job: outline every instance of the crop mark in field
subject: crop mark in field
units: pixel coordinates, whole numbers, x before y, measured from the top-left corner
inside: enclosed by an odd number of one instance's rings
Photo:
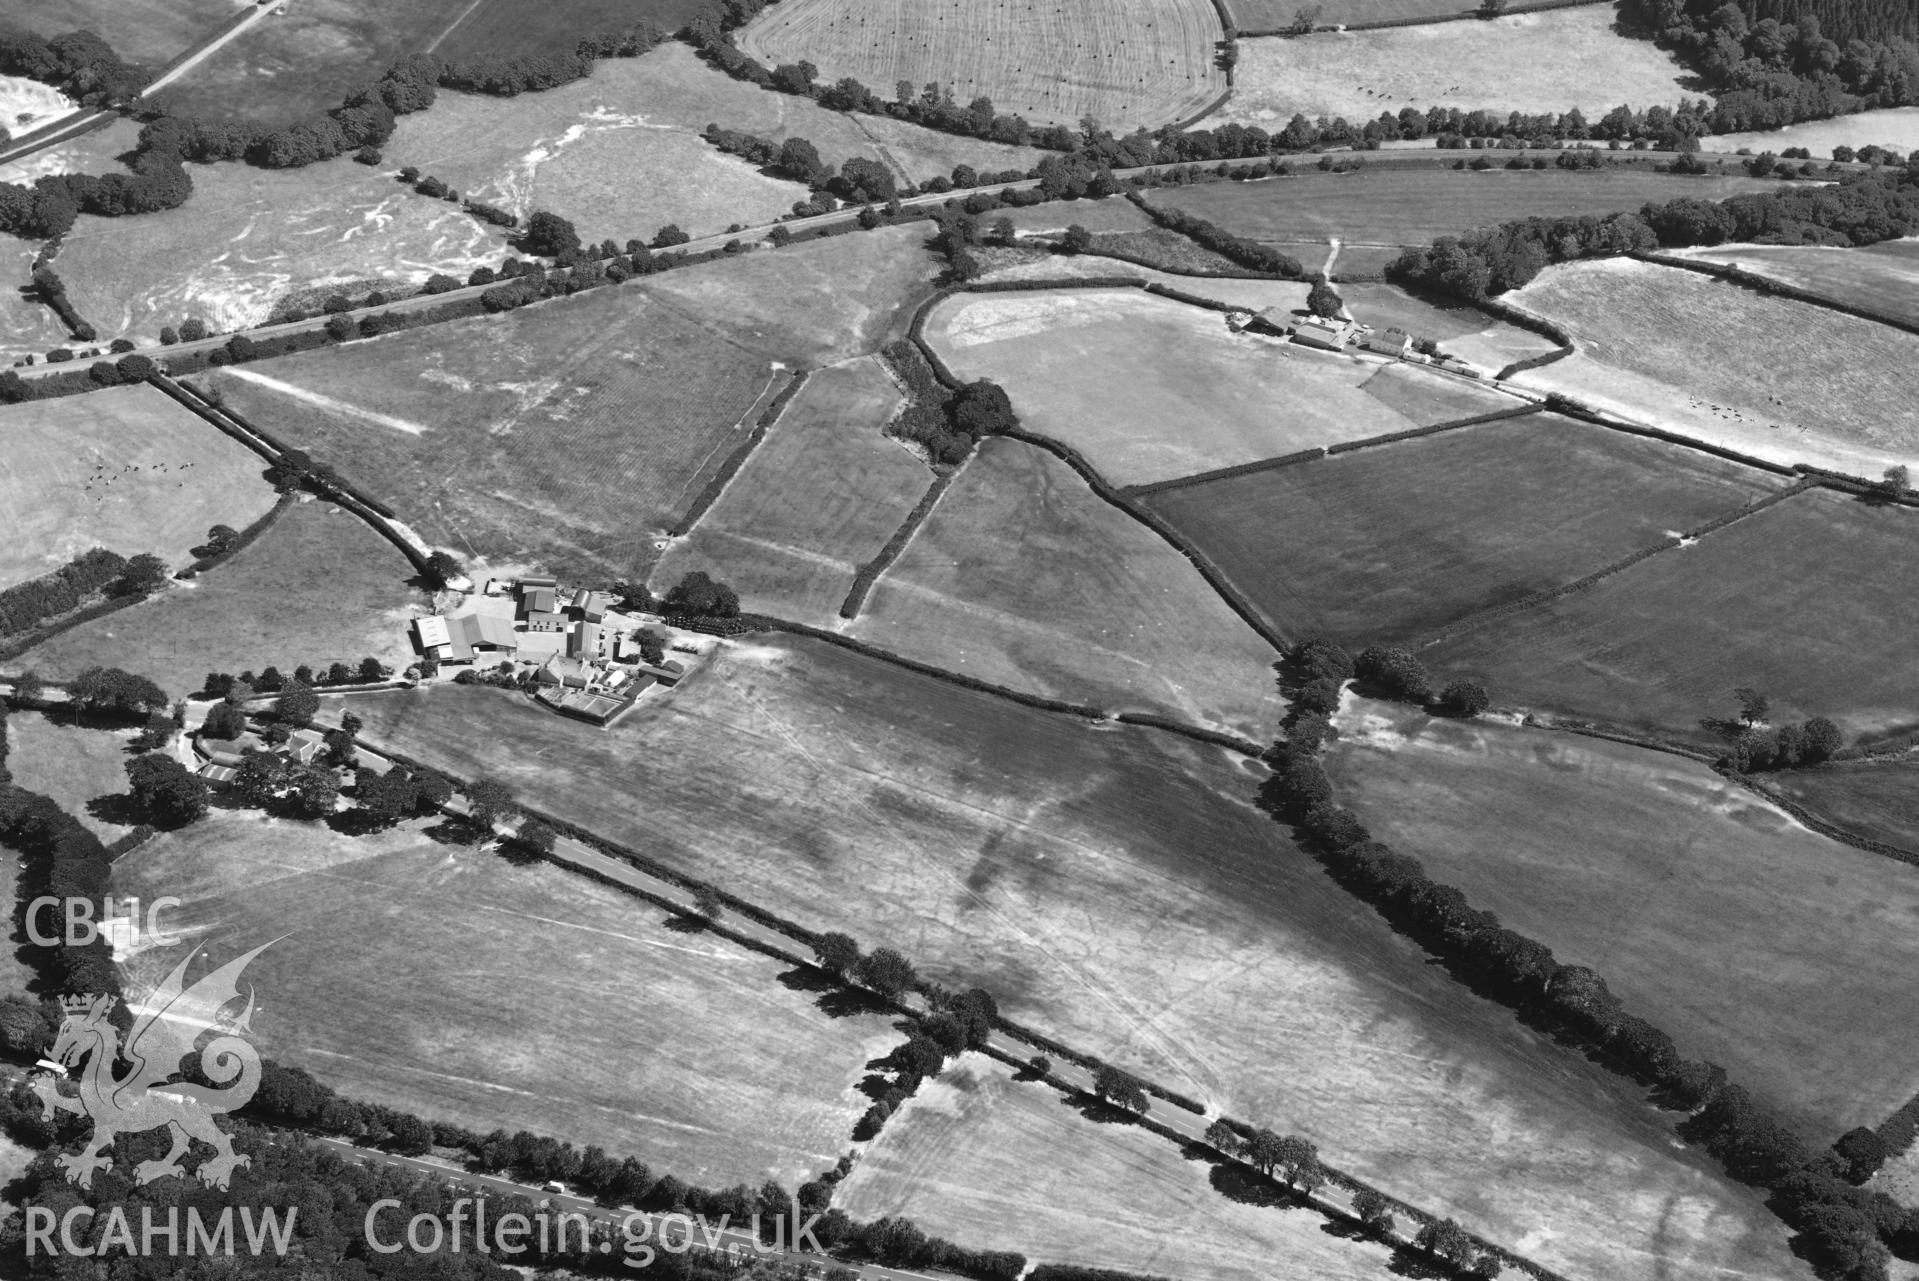
[[[367,409],[248,370],[231,368],[227,370],[232,376],[256,383],[294,399],[341,415],[417,436],[425,434],[427,429],[420,424]]]

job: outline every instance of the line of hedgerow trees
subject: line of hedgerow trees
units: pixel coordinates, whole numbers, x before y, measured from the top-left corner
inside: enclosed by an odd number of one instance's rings
[[[1626,1010],[1594,969],[1559,962],[1547,945],[1504,926],[1493,913],[1474,908],[1458,888],[1433,880],[1418,859],[1376,840],[1355,813],[1338,805],[1319,753],[1335,733],[1328,715],[1343,684],[1356,680],[1363,692],[1423,703],[1432,686],[1416,659],[1400,650],[1371,649],[1354,659],[1332,641],[1310,638],[1287,651],[1280,676],[1291,701],[1287,735],[1266,754],[1274,773],[1262,789],[1261,804],[1297,830],[1335,878],[1440,959],[1475,992],[1508,1005],[1613,1070],[1651,1088],[1659,1104],[1687,1113],[1678,1131],[1716,1158],[1733,1179],[1772,1191],[1769,1206],[1797,1231],[1806,1254],[1830,1276],[1855,1281],[1884,1281],[1889,1247],[1905,1258],[1919,1258],[1919,1210],[1906,1210],[1885,1193],[1856,1187],[1876,1168],[1871,1131],[1846,1135],[1837,1149],[1818,1150],[1713,1063],[1682,1058],[1668,1033]],[[1483,708],[1483,689],[1470,700]]]

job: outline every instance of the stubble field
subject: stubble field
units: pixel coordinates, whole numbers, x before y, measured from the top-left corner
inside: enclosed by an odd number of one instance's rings
[[[662,594],[688,572],[701,569],[738,590],[744,608],[822,626],[832,625],[859,566],[876,555],[933,481],[932,472],[903,446],[880,433],[902,402],[897,386],[874,357],[815,372],[692,533],[662,556],[651,583]]]
[[[1779,478],[1674,447],[1626,436],[1555,415],[1535,414],[1251,474],[1166,490],[1143,499],[1204,551],[1274,624],[1292,637],[1328,633],[1349,646],[1410,643],[1448,623],[1583,576],[1784,484]]]
[[[1223,30],[1211,0],[1161,0],[1149,5],[1110,4],[1094,0],[1062,0],[1051,10],[1005,2],[988,5],[968,0],[930,0],[912,5],[895,0],[789,0],[769,8],[739,33],[740,48],[769,66],[806,60],[818,65],[823,82],[852,76],[887,98],[901,79],[919,87],[935,80],[961,104],[986,96],[1000,113],[1017,113],[1033,123],[1075,125],[1088,114],[1119,134],[1191,118],[1227,90],[1226,76],[1213,62]]]
[[[1092,290],[958,295],[941,303],[926,320],[925,337],[961,379],[992,378],[1007,389],[1026,429],[1073,445],[1114,485],[1142,484],[1422,425],[1361,389],[1380,367],[1379,362],[1311,350],[1284,341],[1229,331],[1220,314],[1132,290]],[[1213,282],[1191,282],[1192,291],[1206,296]]]
[[[260,998],[252,1025],[264,1052],[347,1094],[478,1129],[524,1129],[641,1158],[657,1172],[712,1186],[777,1178],[788,1186],[832,1163],[868,1100],[854,1090],[864,1062],[899,1039],[881,1015],[831,1019],[777,979],[784,966],[717,938],[669,930],[657,908],[550,865],[514,867],[494,852],[441,843],[415,819],[375,837],[345,837],[321,825],[265,818],[252,811],[218,811],[191,827],[159,837],[115,866],[116,889],[183,899],[169,926],[206,945],[210,964],[277,939],[246,971]],[[136,961],[136,980],[152,982],[178,961],[177,950],[161,948]]]
[[[1621,104],[1673,104],[1686,97],[1680,65],[1648,41],[1628,39],[1613,32],[1613,7],[1596,5],[1537,14],[1518,14],[1490,20],[1241,42],[1233,98],[1215,119],[1278,129],[1295,114],[1341,116],[1356,124],[1408,106],[1558,113],[1576,106],[1594,118]],[[1338,21],[1328,12],[1321,21]]]
[[[1313,1136],[1335,1162],[1576,1275],[1643,1276],[1650,1267],[1772,1278],[1785,1264],[1783,1232],[1754,1198],[1671,1145],[1670,1126],[1613,1077],[1535,1037],[1503,1010],[1472,998],[1330,879],[1250,803],[1259,771],[1176,737],[1038,714],[810,642],[726,644],[715,664],[604,734],[495,691],[454,688],[329,702],[366,717],[364,735],[461,774],[498,776],[520,796],[695,874],[721,879],[812,928],[845,928],[868,947],[889,942],[948,986],[986,985],[1009,1014],[1245,1118]]]
[[[1592,966],[1630,1010],[1669,1032],[1685,1056],[1715,1062],[1822,1143],[1855,1125],[1874,1125],[1919,1090],[1912,1021],[1895,1013],[1915,948],[1908,922],[1919,912],[1919,869],[1820,837],[1697,762],[1616,743],[1500,724],[1437,720],[1400,706],[1356,700],[1340,716],[1341,737],[1328,764],[1341,798],[1378,836],[1514,930],[1547,944],[1562,963]]]
[[[288,673],[302,663],[323,667],[339,660],[354,665],[370,654],[400,670],[413,660],[405,624],[430,601],[407,583],[414,571],[398,551],[353,514],[316,500],[294,503],[265,533],[231,560],[140,605],[105,616],[43,642],[10,665],[52,678],[69,678],[91,665],[105,665],[149,676],[176,698],[200,688],[208,671],[260,671],[271,664]]]
[[[993,1241],[998,1248],[1020,1250],[1033,1260],[1217,1281],[1377,1281],[1392,1253],[1379,1243],[1335,1236],[1317,1211],[1256,1204],[1230,1197],[1213,1186],[1211,1164],[1177,1157],[1165,1140],[1135,1127],[1094,1122],[1047,1086],[1014,1081],[1002,1064],[970,1055],[924,1087],[889,1123],[836,1193],[835,1204],[860,1220],[903,1214],[929,1232],[962,1241]]]
[[[1776,152],[1788,147],[1806,147],[1815,157],[1827,158],[1835,146],[1848,145],[1856,149],[1869,145],[1887,146],[1903,154],[1919,146],[1919,106],[1876,109],[1807,122],[1773,130],[1716,135],[1711,141],[1713,148],[1731,151],[1744,147],[1756,152],[1770,150]]]
[[[103,546],[124,556],[153,552],[176,568],[190,560],[188,549],[202,543],[213,523],[243,528],[271,507],[275,495],[262,478],[262,460],[153,388],[142,385],[103,389],[86,395],[10,406],[0,412],[7,447],[0,451],[0,521],[8,533],[0,552],[0,588],[51,571],[92,547]]]
[[[1909,671],[1913,628],[1919,624],[1919,514],[1904,508],[1876,508],[1831,490],[1802,493],[1676,552],[1655,557],[1585,590],[1442,642],[1422,656],[1441,670],[1486,676],[1499,702],[1559,711],[1717,743],[1699,721],[1733,714],[1732,688],[1751,685],[1771,695],[1775,723],[1826,715],[1850,737],[1887,735],[1914,724]]]
[[[1276,734],[1281,711],[1271,668],[1278,656],[1167,542],[1098,497],[1066,464],[1034,446],[993,438],[984,442],[894,565],[880,578],[850,634],[907,656],[1013,688],[1113,710],[1149,711],[1263,741]]]

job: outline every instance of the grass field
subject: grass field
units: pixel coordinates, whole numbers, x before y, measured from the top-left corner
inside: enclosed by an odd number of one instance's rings
[[[1234,122],[1280,128],[1295,114],[1341,116],[1356,124],[1411,106],[1422,110],[1434,106],[1533,113],[1562,112],[1576,106],[1595,119],[1619,104],[1675,104],[1686,96],[1680,65],[1648,41],[1628,39],[1613,32],[1614,11],[1608,5],[1595,5],[1536,14],[1513,15],[1491,20],[1242,42],[1233,98],[1211,123]]]
[[[1553,267],[1507,300],[1565,325],[1590,361],[1652,381],[1650,385],[1619,384],[1613,395],[1631,401],[1648,400],[1637,412],[1660,420],[1678,415],[1680,405],[1756,436],[1775,438],[1775,446],[1815,462],[1822,444],[1919,462],[1919,415],[1905,394],[1904,372],[1919,361],[1919,336],[1683,271],[1624,260],[1603,260]],[[1524,381],[1541,387],[1578,386],[1579,373],[1557,363],[1524,375]],[[1795,334],[1793,359],[1780,360],[1777,337]]]
[[[1423,656],[1444,670],[1483,673],[1499,701],[1578,714],[1707,739],[1699,720],[1733,714],[1733,686],[1755,686],[1770,694],[1775,720],[1828,716],[1850,736],[1883,734],[1917,722],[1907,671],[1912,630],[1919,621],[1919,515],[1908,509],[1878,509],[1832,491],[1815,490],[1795,497],[1673,554],[1655,558],[1584,591],[1441,643]]]
[[[696,874],[722,879],[799,922],[902,948],[924,972],[951,986],[986,985],[1007,1013],[1238,1115],[1315,1137],[1331,1159],[1575,1276],[1640,1277],[1663,1266],[1680,1275],[1776,1277],[1786,1268],[1782,1229],[1757,1202],[1671,1143],[1670,1125],[1609,1073],[1541,1041],[1500,1008],[1470,996],[1294,848],[1250,802],[1259,771],[1174,736],[1030,712],[812,642],[731,643],[668,702],[638,709],[608,732],[550,716],[522,697],[458,687],[340,700],[367,720],[363,735],[466,775],[497,776],[521,796]]]
[[[125,765],[134,755],[129,750],[134,731],[105,730],[56,721],[41,713],[20,711],[8,716],[6,730],[10,751],[7,761],[15,785],[50,797],[108,844],[132,829],[133,822],[118,823],[90,813],[87,804],[97,798],[122,796],[129,791]]]
[[[1301,282],[1271,279],[1186,276],[1162,271],[1135,263],[1094,255],[1058,255],[1023,245],[1016,248],[987,247],[979,251],[987,280],[1046,280],[1127,277],[1164,286],[1253,311],[1276,307],[1303,312],[1310,287]]]
[[[835,1204],[862,1221],[903,1214],[927,1231],[960,1241],[989,1240],[1034,1260],[1171,1275],[1203,1281],[1377,1281],[1392,1253],[1383,1245],[1333,1236],[1318,1213],[1231,1200],[1208,1182],[1213,1168],[1204,1162],[1174,1159],[1162,1140],[1139,1129],[1090,1121],[1048,1087],[1013,1081],[1002,1064],[970,1055],[920,1091],[892,1120],[836,1194]]]
[[[1271,32],[1291,27],[1302,8],[1315,7],[1320,11],[1315,25],[1347,25],[1371,22],[1450,18],[1460,13],[1474,11],[1477,6],[1460,0],[1326,0],[1315,6],[1303,6],[1296,0],[1228,0],[1228,8],[1241,32]]]
[[[1713,150],[1779,151],[1789,147],[1805,147],[1821,160],[1830,156],[1833,147],[1846,144],[1856,149],[1869,145],[1887,146],[1903,154],[1919,147],[1919,107],[1900,107],[1871,110],[1788,126],[1775,130],[1717,135],[1704,141]]]
[[[58,635],[13,662],[14,669],[33,669],[50,678],[67,678],[92,665],[120,667],[150,677],[176,697],[200,688],[208,671],[259,671],[272,664],[289,673],[300,664],[354,663],[371,654],[400,669],[413,660],[405,624],[429,602],[406,584],[414,571],[400,553],[352,514],[315,500],[292,505],[265,534],[227,563],[144,604],[109,615]]]
[[[263,460],[148,386],[123,386],[74,397],[9,406],[0,412],[6,447],[0,451],[0,522],[10,532],[0,547],[0,588],[51,571],[92,547],[103,546],[126,557],[152,551],[177,568],[191,559],[187,549],[202,543],[213,523],[243,528],[273,505],[274,493],[262,478]]]
[[[571,217],[589,239],[648,239],[669,221],[696,236],[772,221],[811,195],[804,185],[764,175],[743,160],[722,154],[698,137],[710,122],[772,138],[806,137],[833,168],[858,155],[891,165],[900,181],[924,182],[964,161],[978,168],[1028,170],[1042,152],[953,137],[900,122],[831,112],[805,100],[735,81],[700,61],[686,45],[671,41],[636,59],[603,59],[587,80],[509,99],[445,93],[431,110],[403,118],[384,154],[388,163],[413,165],[468,194],[521,211],[540,207]]]
[[[1344,284],[1338,287],[1350,316],[1378,328],[1399,327],[1418,337],[1431,338],[1446,352],[1454,354],[1495,373],[1509,364],[1554,350],[1556,345],[1546,338],[1496,319],[1481,310],[1438,297],[1415,296],[1396,286],[1381,284]]]
[[[213,380],[242,412],[282,438],[297,441],[382,497],[431,543],[492,562],[533,560],[552,571],[603,578],[644,572],[660,532],[683,514],[706,481],[750,432],[757,407],[784,380],[763,354],[746,349],[688,311],[636,289],[604,289],[522,311],[510,319],[472,318],[275,361],[262,372],[240,368]]]
[[[876,555],[933,481],[931,470],[898,443],[883,437],[880,430],[902,404],[898,388],[876,359],[865,357],[815,373],[693,532],[663,555],[653,577],[653,590],[662,594],[689,571],[702,569],[738,590],[745,608],[826,627],[832,625],[859,566]]]
[[[269,171],[237,163],[189,166],[196,191],[182,208],[127,218],[80,217],[56,261],[76,308],[99,329],[102,340],[124,336],[152,345],[163,327],[196,315],[217,331],[262,323],[283,294],[323,284],[371,281],[416,284],[438,271],[464,278],[477,264],[497,265],[508,252],[504,233],[443,202],[426,199],[366,166],[342,158],[298,169]]]
[[[133,120],[121,117],[104,126],[0,166],[0,181],[30,185],[39,177],[50,174],[79,173],[102,175],[113,172],[129,172],[119,158],[135,150],[141,126]]]
[[[1053,10],[960,0],[929,0],[908,6],[893,0],[786,0],[768,9],[739,33],[740,48],[769,66],[806,60],[816,63],[825,82],[851,75],[888,98],[901,79],[919,87],[935,80],[961,104],[985,95],[1000,113],[1017,113],[1033,123],[1075,125],[1089,114],[1119,134],[1193,117],[1227,90],[1226,76],[1213,62],[1224,30],[1210,0],[1160,0],[1140,8],[1088,0],[1060,0]]]
[[[156,69],[218,28],[231,17],[236,6],[229,0],[65,0],[54,6],[39,0],[0,0],[0,25],[49,37],[75,30],[91,30],[106,40],[122,58]]]
[[[656,1171],[714,1187],[775,1177],[789,1186],[833,1161],[868,1100],[854,1089],[864,1062],[899,1039],[880,1015],[834,1021],[776,980],[784,966],[713,937],[672,932],[654,907],[549,865],[514,867],[494,853],[437,842],[414,821],[372,838],[343,837],[320,825],[268,819],[249,811],[221,811],[180,832],[163,835],[115,866],[116,889],[184,899],[170,926],[207,945],[213,962],[278,938],[246,971],[260,998],[252,1026],[263,1053],[309,1070],[340,1092],[486,1131],[523,1129],[642,1158]],[[136,961],[138,979],[152,982],[178,961],[178,950],[163,948]]]
[[[1919,853],[1919,775],[1909,761],[1893,763],[1831,764],[1816,769],[1769,774],[1765,782],[1793,800],[1848,831]]]
[[[989,439],[940,501],[899,560],[878,582],[851,634],[919,660],[1015,688],[1115,710],[1145,710],[1264,740],[1275,735],[1281,710],[1270,669],[1278,656],[1166,541],[1098,497],[1066,464],[1029,444]]]
[[[520,0],[482,0],[473,5],[431,44],[429,50],[446,59],[458,60],[489,54],[570,53],[584,35],[605,30],[625,30],[648,22],[670,33],[677,30],[703,6],[701,0],[568,0],[531,6]]]
[[[1594,967],[1627,1007],[1672,1034],[1682,1054],[1719,1063],[1738,1082],[1777,1105],[1817,1142],[1879,1120],[1919,1091],[1919,1028],[1881,1014],[1919,955],[1909,922],[1919,913],[1919,870],[1815,835],[1699,763],[1622,744],[1491,723],[1462,724],[1393,705],[1359,701],[1340,716],[1342,735],[1329,763],[1342,800],[1391,846],[1421,859],[1434,879],[1458,887],[1475,906],[1495,912],[1505,925],[1549,945],[1561,962]]]
[[[396,58],[424,50],[469,7],[469,0],[412,0],[401,6],[374,0],[299,0],[259,21],[173,85],[162,90],[150,100],[171,115],[238,118],[269,125],[281,125],[337,107],[348,94],[373,82]],[[130,57],[138,57],[107,32],[116,49]]]
[[[989,225],[1006,217],[1021,231],[1030,233],[1061,232],[1072,225],[1080,225],[1095,233],[1144,231],[1154,229],[1156,224],[1127,199],[1109,198],[1048,201],[1038,205],[994,211],[986,221]]]
[[[1561,216],[1636,211],[1646,202],[1687,196],[1715,200],[1746,192],[1773,189],[1778,184],[1744,177],[1662,175],[1640,167],[1574,172],[1555,170],[1483,171],[1381,166],[1342,174],[1305,173],[1282,178],[1161,188],[1149,194],[1149,201],[1200,216],[1242,236],[1263,241],[1322,240],[1336,236],[1355,253],[1369,248],[1426,245],[1437,237],[1526,216]],[[1356,270],[1360,260],[1347,261],[1348,248],[1342,247],[1339,265]]]
[[[1027,429],[1073,444],[1115,485],[1155,481],[1420,425],[1360,389],[1379,364],[1227,329],[1220,314],[1132,290],[1090,289],[1084,292],[1005,293],[955,296],[929,315],[925,336],[961,379],[988,377],[1005,386]],[[1195,282],[1192,292],[1207,295],[1213,282]]]
[[[1687,251],[1687,256],[1714,262],[1737,264],[1743,271],[1765,276],[1844,304],[1865,307],[1919,325],[1919,251],[1919,245],[1911,241],[1894,241],[1867,249],[1844,249],[1831,247],[1739,245]]]
[[[1541,413],[1340,456],[1166,491],[1144,500],[1203,550],[1274,624],[1294,636],[1328,633],[1349,646],[1407,643],[1458,619],[1580,577],[1785,483],[1774,477],[1684,450]]]

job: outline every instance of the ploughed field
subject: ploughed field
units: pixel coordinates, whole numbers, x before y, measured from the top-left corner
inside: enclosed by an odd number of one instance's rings
[[[1224,32],[1212,0],[1059,0],[1050,6],[956,0],[786,0],[769,7],[737,34],[741,49],[769,66],[810,60],[827,83],[852,76],[886,99],[902,79],[918,88],[933,81],[962,104],[985,96],[1001,114],[1015,113],[1036,124],[1076,125],[1089,114],[1119,134],[1191,118],[1227,91],[1226,75],[1214,62]]]
[[[722,645],[714,663],[605,732],[544,713],[522,696],[462,687],[328,701],[366,718],[362,736],[462,775],[498,777],[523,799],[732,889],[812,929],[843,928],[869,947],[890,943],[947,986],[985,985],[1010,1015],[1244,1118],[1313,1136],[1332,1161],[1574,1275],[1644,1275],[1649,1253],[1675,1269],[1770,1277],[1786,1266],[1782,1229],[1757,1202],[1671,1142],[1670,1124],[1617,1079],[1531,1033],[1503,1010],[1469,995],[1299,851],[1252,803],[1262,769],[1171,735],[1034,712],[813,642],[744,639]]]
[[[1818,836],[1698,762],[1629,745],[1496,723],[1445,721],[1399,705],[1356,700],[1339,717],[1341,736],[1328,761],[1339,799],[1396,851],[1421,859],[1433,880],[1458,887],[1474,907],[1493,911],[1504,925],[1550,946],[1560,962],[1596,969],[1625,1007],[1672,1035],[1681,1055],[1722,1064],[1732,1079],[1778,1107],[1818,1144],[1856,1125],[1874,1125],[1919,1091],[1912,1020],[1898,1014],[1915,947],[1909,923],[1919,911],[1919,869]]]
[[[1587,589],[1445,640],[1420,654],[1433,669],[1485,678],[1497,703],[1549,710],[1717,744],[1724,742],[1704,721],[1732,716],[1734,686],[1752,686],[1770,695],[1774,723],[1829,716],[1850,739],[1882,737],[1915,727],[1911,688],[1912,640],[1919,613],[1919,513],[1903,507],[1881,508],[1831,490],[1810,490],[1716,532],[1694,545],[1651,558]]]
[[[1770,474],[1553,414],[1539,413],[1149,494],[1142,499],[1197,546],[1288,637],[1329,634],[1350,647],[1409,643],[1473,614],[1569,583],[1786,484]],[[1495,623],[1472,635],[1501,636],[1510,623]],[[1495,681],[1495,698],[1506,699],[1508,688]]]
[[[263,460],[153,388],[141,385],[109,388],[83,395],[0,408],[0,428],[7,445],[0,453],[0,519],[7,533],[0,545],[0,588],[50,572],[95,546],[129,557],[150,551],[177,568],[190,560],[189,549],[202,543],[214,523],[243,528],[270,508],[275,495],[262,477]]]
[[[264,1054],[306,1070],[341,1093],[480,1131],[521,1129],[640,1158],[657,1171],[710,1187],[775,1178],[789,1186],[832,1163],[868,1099],[855,1090],[864,1062],[899,1040],[884,1017],[868,1014],[834,1020],[778,981],[783,965],[712,936],[671,931],[658,908],[550,865],[514,866],[494,850],[466,847],[418,819],[364,838],[247,811],[218,810],[190,827],[160,836],[114,866],[116,891],[183,899],[168,924],[205,948],[209,966],[272,940],[245,973],[258,994],[252,1029]],[[179,961],[180,949],[154,949],[135,958],[130,992],[158,980]]]
[[[1271,669],[1279,655],[1248,624],[1233,613],[1184,557],[1153,532],[1097,496],[1068,465],[1033,445],[989,438],[947,490],[897,562],[878,580],[850,634],[905,656],[1013,688],[1114,711],[1146,711],[1263,740],[1275,735],[1282,710]]]

